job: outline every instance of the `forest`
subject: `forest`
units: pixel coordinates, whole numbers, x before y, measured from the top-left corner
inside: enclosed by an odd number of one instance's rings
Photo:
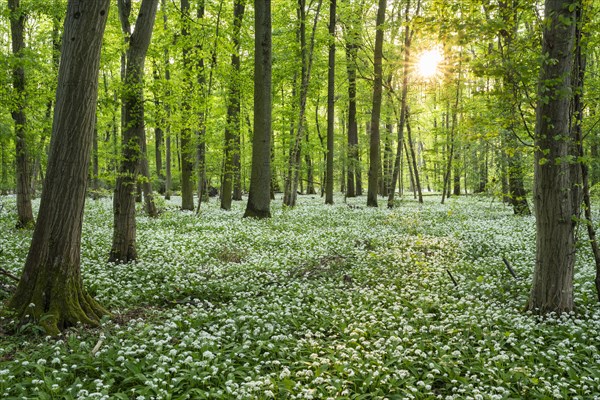
[[[594,0],[213,0],[8,0],[0,5],[0,242],[0,399],[600,399],[600,249],[596,237],[600,219],[600,4]]]

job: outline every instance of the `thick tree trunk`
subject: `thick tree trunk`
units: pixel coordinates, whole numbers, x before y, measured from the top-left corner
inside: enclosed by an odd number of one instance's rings
[[[80,247],[87,178],[92,144],[98,88],[98,75],[103,34],[108,14],[109,0],[86,1],[69,0],[65,22],[63,44],[47,173],[36,226],[23,272],[17,288],[8,306],[16,311],[17,317],[25,321],[28,316],[39,322],[49,335],[57,335],[60,330],[80,322],[98,326],[101,316],[108,314],[86,291],[83,286],[80,269]]]
[[[386,6],[386,0],[379,0],[376,24],[376,32],[374,56],[374,72],[373,95],[371,118],[371,124],[369,154],[370,158],[367,203],[368,207],[378,207],[377,197],[379,172],[380,168],[380,119],[382,96],[382,69],[383,49],[384,29]]]
[[[135,196],[137,177],[143,162],[147,160],[144,153],[145,147],[143,81],[145,57],[150,43],[156,12],[158,0],[143,0],[136,22],[134,31],[129,38],[129,44],[126,57],[125,83],[123,91],[123,112],[122,160],[117,180],[113,202],[114,222],[112,246],[109,257],[110,262],[127,262],[134,261],[137,257],[136,249]],[[128,23],[127,0],[120,0],[119,5],[120,15],[123,27]],[[125,34],[130,29],[126,27]]]
[[[26,84],[25,69],[23,63],[23,50],[25,49],[24,38],[24,31],[26,15],[21,5],[20,0],[9,0],[11,34],[12,46],[12,51],[17,60],[12,70],[13,86],[17,100],[16,105],[11,111],[15,129],[16,170],[17,218],[17,228],[31,227],[34,221],[31,202],[31,178],[26,134],[27,122],[25,111],[26,106],[25,101],[25,88]]]
[[[244,217],[267,218],[271,216],[270,205],[271,167],[270,163],[271,145],[271,108],[272,104],[271,97],[271,56],[272,52],[271,31],[271,0],[254,0],[255,14],[255,60],[254,83],[254,128],[251,177],[248,201]]]
[[[541,53],[545,55],[541,68],[538,91],[540,99],[536,111],[535,190],[534,194],[537,232],[536,247],[536,261],[531,292],[526,308],[538,314],[569,312],[573,310],[573,279],[575,256],[575,210],[572,193],[576,183],[572,179],[570,163],[565,162],[571,154],[572,146],[569,128],[571,92],[571,76],[573,64],[573,52],[575,33],[575,12],[578,2],[569,0],[545,0],[545,19]]]

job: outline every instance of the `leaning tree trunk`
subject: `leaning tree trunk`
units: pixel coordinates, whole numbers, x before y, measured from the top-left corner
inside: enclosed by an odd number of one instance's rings
[[[12,72],[13,78],[13,87],[15,91],[16,102],[16,106],[11,112],[15,128],[16,172],[17,202],[17,210],[18,220],[16,226],[20,228],[32,226],[34,220],[31,202],[31,179],[29,163],[29,156],[26,143],[26,132],[27,120],[25,112],[25,90],[26,82],[25,71],[23,63],[24,37],[24,31],[26,15],[20,4],[20,0],[9,0],[11,34],[12,44],[12,50],[17,60]]]
[[[109,257],[110,262],[127,262],[134,261],[137,257],[136,246],[135,201],[135,194],[137,178],[141,164],[144,160],[143,150],[145,149],[144,114],[143,76],[145,57],[150,42],[157,8],[158,0],[143,0],[136,22],[134,31],[130,36],[126,59],[127,59],[123,97],[123,123],[122,152],[123,156],[117,180],[113,202],[114,222],[112,246]],[[119,5],[122,22],[128,15],[122,4],[127,0],[121,0]]]
[[[109,0],[84,1],[80,0],[69,0],[65,22],[61,58],[49,158],[45,184],[42,194],[38,219],[25,265],[19,284],[8,306],[16,311],[17,317],[25,321],[28,316],[39,322],[48,334],[56,335],[63,329],[81,322],[90,325],[98,326],[101,316],[108,314],[86,291],[83,285],[80,269],[80,247],[85,194],[94,127],[98,87],[98,76],[103,34],[108,14]]]
[[[373,95],[371,118],[370,147],[369,148],[370,161],[368,181],[368,185],[367,206],[373,207],[377,207],[378,182],[380,166],[380,119],[382,96],[382,69],[383,49],[384,29],[386,6],[386,0],[379,0],[378,10],[376,22],[376,34],[374,56],[374,72]]]
[[[575,256],[575,224],[574,219],[576,208],[572,192],[577,182],[572,181],[571,166],[567,161],[573,148],[569,132],[571,90],[571,77],[573,62],[573,52],[575,33],[575,10],[578,2],[569,0],[545,0],[545,18],[548,22],[544,27],[542,46],[542,52],[545,56],[541,67],[538,91],[540,99],[536,111],[535,191],[534,195],[537,233],[536,244],[536,261],[531,292],[526,308],[538,314],[569,312],[573,310],[573,279]]]
[[[271,216],[270,207],[271,168],[270,164],[271,128],[271,95],[271,56],[272,52],[271,29],[271,0],[254,0],[255,14],[255,59],[254,82],[254,129],[250,188],[247,206],[244,217],[267,218]]]

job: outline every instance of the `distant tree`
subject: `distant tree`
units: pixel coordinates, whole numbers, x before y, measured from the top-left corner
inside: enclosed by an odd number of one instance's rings
[[[240,40],[240,33],[245,6],[245,0],[234,0],[233,29],[232,40],[234,47],[231,57],[231,67],[232,67],[227,109],[227,122],[225,130],[224,156],[225,160],[224,164],[223,179],[221,194],[221,208],[225,210],[230,210],[233,194],[234,178],[239,171],[240,165],[240,115],[241,111],[240,98]]]
[[[270,164],[271,128],[272,118],[271,113],[272,109],[271,92],[271,56],[272,52],[271,15],[271,0],[254,0],[255,14],[255,55],[254,88],[254,131],[252,149],[252,165],[249,197],[244,217],[267,218],[271,216],[270,209],[271,168]]]
[[[101,316],[108,314],[84,289],[80,271],[80,248],[83,212],[95,119],[95,114],[98,90],[98,76],[103,34],[107,19],[110,0],[87,1],[69,0],[65,22],[52,134],[47,172],[37,222],[23,272],[16,290],[8,305],[23,322],[29,316],[40,323],[49,335],[57,335],[60,330],[80,322],[91,325],[98,325]]]
[[[577,186],[578,180],[573,170],[579,171],[579,166],[573,168],[573,152],[575,148],[570,133],[571,76],[573,69],[573,53],[575,38],[575,14],[580,1],[566,0],[545,0],[545,18],[542,47],[543,61],[541,66],[538,91],[539,98],[536,113],[535,190],[534,194],[537,236],[536,243],[536,261],[531,292],[527,305],[527,309],[540,314],[552,312],[568,312],[573,310],[573,279],[575,256],[575,219],[581,198]]]
[[[326,188],[325,192],[326,198],[326,204],[333,204],[333,192],[334,178],[333,174],[334,148],[334,131],[335,109],[335,40],[336,18],[336,0],[330,0],[329,40],[328,81],[328,93],[327,116],[327,147],[326,170]]]
[[[10,22],[12,46],[12,50],[15,57],[15,61],[12,73],[15,104],[11,110],[12,117],[14,121],[15,134],[16,162],[17,212],[18,220],[16,226],[20,228],[31,226],[34,221],[31,202],[31,175],[29,157],[27,146],[27,118],[25,113],[26,107],[26,81],[23,52],[25,48],[24,33],[26,14],[19,0],[9,0],[8,4],[10,12]]]
[[[386,0],[379,0],[376,24],[376,31],[374,57],[374,72],[373,95],[370,130],[370,145],[369,150],[370,160],[368,184],[367,206],[378,207],[377,196],[379,187],[378,183],[380,166],[380,120],[382,97],[382,71],[383,49],[384,29],[386,6]]]
[[[150,42],[157,8],[158,0],[143,0],[135,25],[135,28],[129,39],[123,96],[123,127],[122,148],[123,156],[117,180],[113,202],[114,222],[112,247],[109,257],[110,262],[130,262],[137,258],[136,246],[135,199],[135,193],[137,177],[144,162],[147,169],[147,160],[144,153],[146,148],[145,141],[143,82],[145,58]],[[128,24],[130,0],[119,0],[119,10],[122,24]],[[150,190],[145,192],[154,210],[151,215],[156,213]]]
[[[192,180],[193,176],[194,164],[193,160],[194,151],[192,143],[192,131],[190,126],[185,125],[181,132],[180,139],[181,163],[181,182],[182,210],[194,210],[194,204],[193,197],[194,189]],[[191,44],[188,38],[190,34],[190,4],[189,0],[181,0],[181,18],[182,22],[181,35],[185,41],[183,46],[183,66],[185,77],[185,85],[187,85],[187,91],[191,92],[192,81],[191,76],[192,67],[190,58]],[[182,110],[184,114],[184,120],[188,121],[191,117],[191,110],[190,99],[185,95],[182,104]]]

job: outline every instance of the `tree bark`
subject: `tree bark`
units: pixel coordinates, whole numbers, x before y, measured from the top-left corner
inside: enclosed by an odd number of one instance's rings
[[[156,12],[158,0],[143,0],[135,25],[135,29],[129,38],[129,42],[126,57],[125,83],[123,93],[123,125],[122,152],[123,156],[117,181],[113,200],[114,222],[112,246],[109,257],[110,262],[126,262],[134,261],[137,257],[136,247],[135,194],[137,178],[143,163],[148,161],[144,154],[145,147],[143,81],[145,57],[150,43]],[[127,36],[128,11],[129,0],[119,0],[120,17]],[[147,202],[152,200],[152,196],[147,196]]]
[[[109,0],[86,1],[69,0],[64,26],[63,43],[47,172],[36,226],[23,272],[17,288],[8,305],[22,321],[27,315],[40,323],[48,334],[57,335],[60,330],[80,322],[95,326],[99,324],[101,316],[108,314],[86,291],[83,285],[80,269],[80,247],[86,187],[93,135],[98,88],[98,77],[102,39],[108,15]]]
[[[24,31],[26,16],[25,12],[21,6],[20,0],[9,0],[10,20],[12,51],[16,59],[12,72],[13,84],[16,100],[16,106],[10,111],[14,121],[16,160],[16,178],[17,228],[31,227],[34,221],[31,202],[31,175],[28,149],[27,144],[27,118],[25,113],[26,81],[25,69],[23,63],[23,52],[25,48]]]
[[[573,310],[573,274],[575,258],[575,207],[572,194],[575,187],[570,170],[571,166],[567,160],[573,147],[569,129],[571,92],[571,76],[573,64],[573,53],[575,33],[575,9],[578,5],[578,1],[564,0],[545,0],[545,19],[542,44],[542,52],[544,60],[541,67],[538,90],[539,100],[536,110],[535,190],[534,195],[537,233],[536,244],[536,261],[531,292],[526,308],[538,314],[569,312]]]
[[[384,29],[386,6],[386,0],[379,0],[376,24],[376,32],[374,56],[374,72],[373,95],[371,118],[370,144],[369,149],[370,160],[368,185],[367,206],[372,207],[378,207],[377,199],[380,164],[380,119],[382,96],[382,69],[383,49]]]
[[[271,56],[272,52],[271,29],[271,0],[254,0],[255,14],[255,59],[254,82],[254,128],[251,177],[249,195],[244,217],[267,218],[271,216],[270,205],[271,168],[270,163],[271,129],[271,108],[272,104],[271,97]]]

